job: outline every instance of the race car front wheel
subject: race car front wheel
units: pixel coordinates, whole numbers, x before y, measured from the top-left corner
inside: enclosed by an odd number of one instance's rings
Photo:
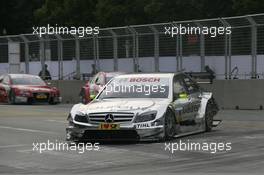
[[[213,117],[214,115],[213,106],[214,108],[212,100],[209,100],[207,104],[205,116],[205,130],[206,132],[210,132],[212,130],[213,124]]]
[[[11,90],[8,98],[8,104],[15,104],[16,98],[15,94],[13,90]]]
[[[57,101],[56,103],[53,97],[51,98],[50,99],[48,103],[51,105],[55,105],[59,103]]]
[[[167,111],[165,115],[164,133],[164,138],[165,140],[169,140],[172,139],[176,132],[176,123],[175,118],[173,112],[169,109],[167,109]]]

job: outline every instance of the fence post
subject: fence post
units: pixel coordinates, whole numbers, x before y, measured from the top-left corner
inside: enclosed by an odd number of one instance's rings
[[[201,60],[200,65],[201,63],[200,71],[203,72],[205,67],[205,40],[204,35],[202,32],[200,35],[200,58]],[[200,28],[204,27],[198,22],[195,22],[196,25]]]
[[[232,34],[230,34],[228,38],[228,51],[229,65],[229,79],[233,78],[231,77],[232,75]]]
[[[97,36],[93,35],[93,51],[94,63],[96,70],[97,68],[96,63],[97,65],[96,60],[97,55],[96,57],[97,54],[96,51],[96,45],[95,41],[96,43],[95,38]]]
[[[250,16],[248,16],[246,17],[249,22],[251,25],[251,48],[252,62],[252,66],[251,70],[252,68],[251,77],[252,79],[256,79],[257,77],[257,25],[253,18]]]
[[[80,73],[81,75],[80,68],[80,43],[78,35],[75,35],[75,51],[76,65],[76,79],[79,80],[80,80]]]
[[[150,26],[149,26],[152,31],[153,31],[154,35],[154,51],[155,67],[155,72],[159,72],[159,33],[157,29],[152,25]]]
[[[183,71],[183,55],[182,50],[183,52],[182,43],[182,35],[181,34],[177,34],[179,35],[179,56],[180,60],[179,58],[180,63],[179,61],[180,65],[179,64],[180,71]]]
[[[118,71],[118,45],[117,34],[111,29],[108,31],[112,34],[113,40],[113,51],[114,65],[114,71]]]
[[[225,79],[228,79],[228,38],[226,34],[224,36],[225,43],[224,47],[225,59]],[[221,18],[219,18],[219,21],[224,25],[222,26],[227,27],[227,24],[225,20]]]
[[[93,35],[93,48],[94,62],[96,68],[96,72],[100,71],[100,67],[99,56],[99,48],[98,37],[99,36]]]
[[[20,36],[23,41],[25,45],[25,51],[24,49],[25,57],[25,73],[28,74],[29,74],[29,41],[24,35],[20,35]]]
[[[58,34],[56,35],[55,35],[57,39],[57,44],[58,60],[58,78],[59,80],[63,80],[63,46],[62,37]]]
[[[138,55],[138,35],[134,28],[133,28],[129,26],[128,25],[128,30],[132,33],[133,37],[133,60],[134,68],[134,72],[138,72],[139,68]]]
[[[40,53],[39,57],[40,59],[42,73],[41,77],[44,78],[45,78],[45,39],[41,38],[43,37],[38,36],[39,40],[39,43],[40,47],[39,45]]]
[[[176,36],[176,71],[182,71],[182,37],[180,33],[178,32]],[[176,24],[178,23],[173,22],[171,25],[173,26],[171,27],[175,27],[179,28],[180,27]]]
[[[230,35],[226,35],[225,33],[225,79],[231,79],[231,65],[232,67],[231,62],[232,64],[231,55],[231,33]],[[231,25],[223,18],[219,18],[220,22],[225,26],[223,27],[231,27]]]
[[[8,67],[9,71],[7,72],[12,73],[20,73],[20,43],[11,39],[11,37],[7,37],[7,41],[8,41],[7,45],[8,51],[8,57],[9,69]]]

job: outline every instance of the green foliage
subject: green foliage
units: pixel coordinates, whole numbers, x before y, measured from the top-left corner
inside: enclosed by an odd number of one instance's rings
[[[101,27],[120,26],[161,22],[207,18],[208,18],[259,13],[264,12],[264,4],[263,0],[209,0],[127,0],[0,0],[0,35],[3,34],[2,30],[6,28],[7,34],[17,34],[29,32],[32,32],[32,26],[49,24],[53,25],[80,26],[96,25]]]
[[[36,19],[40,25],[45,25],[48,23],[52,25],[58,24],[59,25],[73,26],[72,25],[78,26],[94,22],[94,11],[97,0],[93,0],[46,0],[45,4],[39,9],[35,11],[34,15]]]
[[[3,30],[6,30],[7,34],[16,34],[30,32],[31,30],[32,25],[34,24],[34,20],[33,11],[41,7],[41,6],[44,2],[44,0],[1,0],[0,3],[0,34],[1,36],[3,34]]]
[[[235,12],[235,15],[241,15],[253,13],[263,13],[264,11],[264,1],[262,0],[233,0],[233,8]]]

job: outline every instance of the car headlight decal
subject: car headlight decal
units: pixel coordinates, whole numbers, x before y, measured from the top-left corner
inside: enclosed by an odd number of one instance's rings
[[[148,111],[150,112],[146,112],[136,116],[135,120],[133,121],[136,123],[145,122],[153,120],[156,118],[157,111]]]
[[[20,96],[30,96],[31,92],[30,94],[30,91],[23,89],[15,89],[16,94],[18,94]]]
[[[158,119],[151,123],[151,126],[160,126],[164,125],[164,120],[161,118]]]
[[[76,114],[74,118],[75,121],[84,123],[88,123],[89,122],[87,116],[86,115],[82,115]]]

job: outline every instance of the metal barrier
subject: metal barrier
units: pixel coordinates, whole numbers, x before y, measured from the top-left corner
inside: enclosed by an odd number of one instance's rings
[[[45,64],[48,64],[54,75],[53,79],[61,79],[71,72],[76,72],[75,79],[80,79],[82,74],[89,73],[90,65],[95,63],[97,70],[110,71],[124,70],[137,72],[141,71],[148,72],[180,71],[185,69],[189,72],[194,71],[203,71],[206,65],[213,65],[218,79],[233,79],[232,71],[235,67],[239,68],[235,75],[241,78],[263,78],[264,54],[264,14],[255,14],[243,16],[185,21],[178,21],[167,23],[152,24],[107,28],[100,29],[99,35],[79,37],[72,35],[46,35],[42,37],[31,34],[24,34],[13,36],[0,36],[0,73],[7,72],[8,66],[1,63],[7,63],[12,64],[10,56],[10,43],[19,43],[20,70],[26,73],[37,74],[40,69],[44,70]],[[232,34],[213,37],[202,35],[179,35],[172,37],[164,34],[166,27],[181,26],[196,26],[200,27],[207,26],[223,26],[232,28]]]

